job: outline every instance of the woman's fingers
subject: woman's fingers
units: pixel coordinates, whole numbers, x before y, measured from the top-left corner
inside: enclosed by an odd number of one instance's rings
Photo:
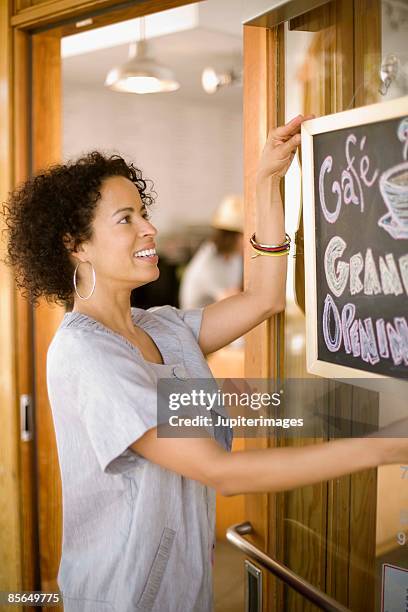
[[[285,125],[272,130],[268,135],[268,139],[262,153],[258,168],[258,176],[263,178],[273,176],[282,177],[288,169],[292,161],[297,148],[301,141],[300,130],[300,126],[303,121],[312,118],[311,114],[305,117],[300,115]]]
[[[291,153],[295,153],[294,152],[301,141],[301,136],[297,133],[287,140],[287,141],[280,144],[276,147],[276,150],[279,154],[279,159],[285,159],[289,157]]]
[[[273,134],[273,138],[278,138],[285,139],[291,136],[299,130],[303,117],[302,115],[299,115],[283,126],[279,126],[273,130],[272,129]]]
[[[268,136],[268,140],[271,140],[273,145],[273,141],[284,141],[291,137],[295,134],[299,132],[302,123],[305,121],[315,117],[313,114],[310,114],[305,116],[299,115],[284,125],[278,127],[271,130]]]

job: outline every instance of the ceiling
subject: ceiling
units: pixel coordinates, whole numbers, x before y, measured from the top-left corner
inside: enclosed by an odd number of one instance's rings
[[[222,88],[211,96],[203,91],[201,84],[201,73],[205,67],[210,66],[220,71],[233,69],[239,72],[242,68],[242,40],[240,14],[233,14],[231,0],[217,0],[217,5],[213,2],[203,3],[197,27],[156,37],[149,39],[149,54],[153,55],[157,61],[166,65],[173,70],[180,84],[179,91],[163,94],[146,94],[151,95],[171,96],[172,100],[189,101],[198,104],[228,109],[234,112],[242,112],[242,86],[236,85]],[[63,58],[62,65],[64,86],[72,89],[101,88],[106,91],[103,84],[107,73],[113,67],[128,60],[128,43]],[[136,94],[109,92],[113,95],[127,96]],[[220,28],[225,23],[224,31]],[[137,30],[135,38],[139,38]]]

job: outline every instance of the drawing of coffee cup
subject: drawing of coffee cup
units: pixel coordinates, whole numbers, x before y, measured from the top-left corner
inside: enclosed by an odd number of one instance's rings
[[[408,162],[404,162],[385,171],[381,176],[379,180],[379,185],[382,196],[394,223],[405,230],[408,230]]]

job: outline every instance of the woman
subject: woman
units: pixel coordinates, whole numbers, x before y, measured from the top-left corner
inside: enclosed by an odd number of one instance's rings
[[[224,197],[214,214],[211,225],[213,229],[211,240],[207,240],[202,244],[184,270],[180,287],[180,305],[182,309],[199,308],[239,292],[242,288],[243,222],[243,205],[242,198],[237,195],[231,194]]]
[[[173,438],[156,436],[156,384],[159,377],[180,379],[212,377],[203,356],[223,347],[285,307],[286,256],[260,256],[252,259],[247,290],[201,309],[182,311],[166,305],[146,311],[130,307],[130,291],[158,278],[157,257],[154,253],[156,230],[148,219],[147,207],[152,201],[140,172],[116,156],[109,159],[95,152],[74,163],[53,167],[26,182],[11,195],[5,211],[8,228],[8,263],[14,265],[19,284],[34,301],[41,296],[64,303],[73,299],[72,312],[67,312],[49,347],[47,362],[47,384],[55,427],[63,490],[63,547],[58,579],[66,612],[134,611],[207,612],[212,609],[211,557],[214,539],[215,490],[225,495],[290,489],[385,463],[408,462],[408,445],[405,440],[369,439],[340,440],[304,448],[279,448],[230,453],[231,433],[227,427],[215,438]],[[280,244],[284,235],[284,217],[277,184],[287,170],[300,140],[299,127],[306,118],[301,116],[271,131],[261,157],[257,177],[257,220],[255,230],[257,244]]]

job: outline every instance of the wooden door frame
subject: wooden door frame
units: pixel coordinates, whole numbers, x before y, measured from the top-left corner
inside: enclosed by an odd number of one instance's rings
[[[16,338],[15,325],[16,307],[12,272],[1,262],[0,267],[0,324],[2,348],[0,352],[0,430],[1,434],[0,453],[0,490],[2,494],[0,500],[0,590],[19,589],[21,585],[20,499],[18,475],[19,471],[19,425],[17,398]],[[1,85],[0,104],[0,115],[2,119],[0,123],[0,196],[3,203],[13,183],[14,166],[13,159],[13,93],[11,77],[12,67],[13,32],[10,26],[11,8],[10,2],[2,2],[0,6],[0,81]],[[4,244],[1,240],[1,258],[4,254]]]
[[[327,537],[332,541],[326,552],[325,577],[319,586],[329,594],[355,609],[362,609],[366,601],[366,595],[360,584],[366,584],[368,592],[374,592],[375,584],[373,569],[375,538],[376,470],[372,469],[331,481],[327,485]],[[283,40],[274,44],[271,33],[283,23],[331,1],[311,0],[292,0],[248,22],[243,29],[253,26],[259,29],[258,36],[254,35],[251,43],[257,46],[255,65],[245,72],[248,94],[244,99],[248,103],[245,116],[248,121],[247,137],[245,147],[245,178],[246,228],[253,226],[251,194],[255,191],[251,172],[255,167],[259,144],[259,133],[264,141],[266,123],[270,127],[283,121],[284,83],[282,64],[284,44]],[[344,101],[354,100],[357,105],[369,104],[372,100],[368,97],[365,88],[372,78],[375,62],[367,66],[364,58],[367,50],[378,54],[377,40],[380,33],[378,0],[353,0],[351,14],[346,6],[346,14],[341,14],[342,8],[333,3],[336,16],[353,24],[354,51],[349,59],[357,83],[364,83],[364,89],[357,85],[352,99],[348,90],[338,89],[335,97],[336,110],[343,110]],[[263,496],[247,496],[246,519],[254,524],[256,537],[255,544],[282,562],[283,551],[282,494]],[[266,351],[269,374],[265,375],[272,379],[282,370],[283,351],[279,351],[279,346],[284,347],[284,319],[275,317],[247,335],[254,341],[247,348],[247,377],[255,377],[251,370],[260,371],[261,366],[259,352]],[[269,603],[270,609],[283,609],[282,590],[275,580],[268,588]],[[368,401],[358,390],[345,389],[350,396],[350,409],[356,419],[361,401]],[[263,79],[263,74],[269,74],[272,80],[276,77],[276,88],[279,94],[272,88],[270,93]],[[340,37],[337,43],[339,50],[345,45],[345,58],[350,52],[350,41]],[[272,28],[267,35],[272,46],[268,54],[262,47],[264,34],[269,31],[265,28]],[[272,108],[267,109],[267,95]],[[365,517],[360,510],[363,506]],[[255,88],[256,94],[250,97]],[[249,124],[254,117],[253,126]]]
[[[247,286],[251,252],[249,238],[255,225],[255,192],[257,167],[269,130],[283,122],[283,109],[279,102],[282,98],[282,85],[277,78],[283,59],[278,50],[282,42],[282,27],[268,28],[244,24],[244,96],[243,122],[244,150],[244,191],[245,213],[244,236],[244,286]],[[279,348],[282,337],[284,318],[279,313],[261,324],[246,335],[245,354],[245,378],[265,378],[274,381],[278,378],[282,367],[281,352]],[[251,522],[254,532],[249,538],[260,549],[275,557],[277,553],[278,534],[273,528],[277,518],[276,509],[277,495],[270,493],[260,493],[245,495],[245,519]],[[280,590],[269,572],[264,573],[263,610],[280,609],[277,605]],[[266,449],[274,446],[274,438],[246,438],[245,449]]]

